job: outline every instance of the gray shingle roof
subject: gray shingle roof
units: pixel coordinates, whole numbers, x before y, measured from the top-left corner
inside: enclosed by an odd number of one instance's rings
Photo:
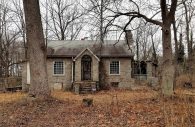
[[[100,42],[96,41],[88,40],[76,40],[74,41],[48,41],[48,49],[47,53],[48,57],[75,57],[82,51],[87,48],[89,48],[93,53],[99,57],[133,57],[133,55],[129,49],[128,51],[128,47],[125,42],[126,41],[119,41],[115,46],[116,41],[110,40],[106,40],[102,46],[101,48]]]

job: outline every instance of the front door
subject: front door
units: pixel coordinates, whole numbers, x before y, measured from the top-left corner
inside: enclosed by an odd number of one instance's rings
[[[84,55],[82,58],[81,63],[81,67],[82,71],[81,69],[82,73],[82,80],[91,80],[91,64],[92,60],[90,56],[88,55]]]

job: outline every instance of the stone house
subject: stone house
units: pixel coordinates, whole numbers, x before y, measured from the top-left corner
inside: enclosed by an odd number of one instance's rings
[[[107,40],[101,45],[98,41],[86,40],[78,40],[74,41],[48,41],[47,59],[48,79],[49,85],[51,89],[63,90],[83,88],[84,89],[90,86],[90,89],[95,90],[101,87],[109,87],[130,88],[134,84],[134,80],[131,76],[132,69],[131,67],[131,63],[133,59],[133,55],[127,46],[125,41],[120,41],[115,45],[116,41]],[[24,90],[28,88],[28,84],[30,84],[30,72],[29,63],[25,62],[22,66],[23,69],[22,74],[22,82]]]

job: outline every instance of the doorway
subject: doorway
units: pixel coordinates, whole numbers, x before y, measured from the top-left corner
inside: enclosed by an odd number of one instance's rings
[[[81,60],[81,70],[82,74],[81,77],[82,75],[82,80],[91,80],[91,68],[92,58],[88,55],[84,55]]]

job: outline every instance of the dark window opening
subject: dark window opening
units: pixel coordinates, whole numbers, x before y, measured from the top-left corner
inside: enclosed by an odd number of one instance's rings
[[[111,82],[111,86],[117,88],[118,88],[119,84],[119,82]]]
[[[62,61],[55,61],[54,64],[54,74],[58,75],[59,74],[60,75],[64,74],[64,62]]]
[[[110,74],[119,74],[119,70],[120,72],[119,67],[119,61],[111,61],[110,64]]]
[[[147,74],[147,66],[146,62],[142,61],[141,62],[135,61],[133,63],[133,74]]]

